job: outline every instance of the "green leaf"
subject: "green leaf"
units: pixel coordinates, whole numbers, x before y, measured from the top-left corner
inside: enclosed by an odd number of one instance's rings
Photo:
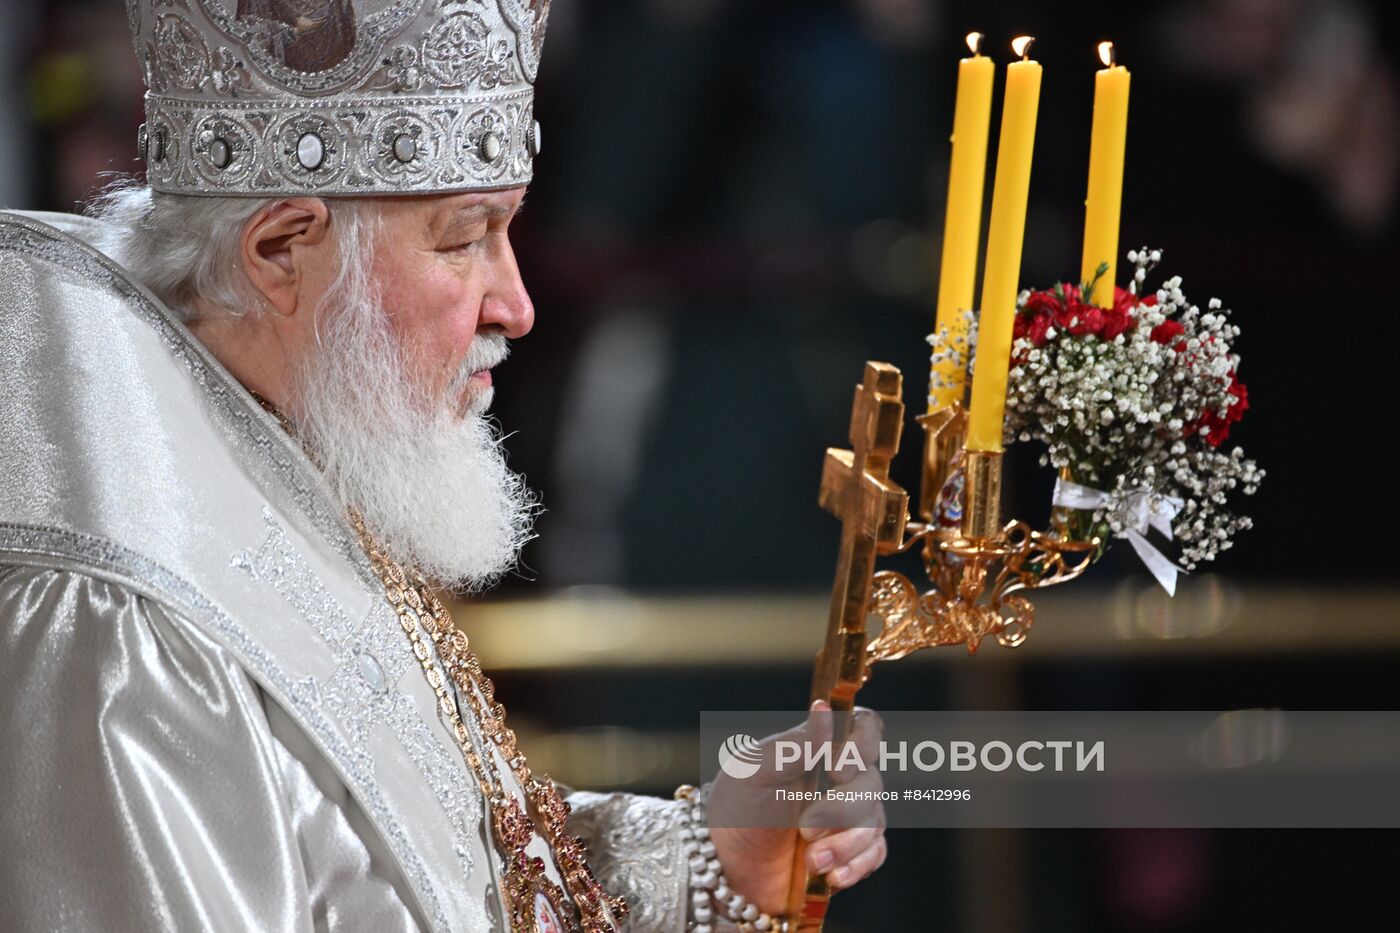
[[[1097,267],[1093,280],[1088,283],[1081,283],[1081,299],[1087,303],[1090,302],[1095,289],[1100,281],[1107,273],[1109,269],[1109,264],[1106,260]]]

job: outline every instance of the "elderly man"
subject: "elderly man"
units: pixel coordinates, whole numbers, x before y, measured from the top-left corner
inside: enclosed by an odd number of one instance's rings
[[[451,626],[436,587],[483,588],[512,566],[536,510],[535,498],[509,469],[488,420],[492,369],[535,320],[508,238],[540,145],[530,103],[549,3],[367,0],[355,4],[354,48],[326,70],[301,70],[263,48],[225,0],[127,0],[150,91],[141,145],[149,185],[113,189],[92,218],[0,214],[0,775],[7,797],[0,814],[0,928],[7,930],[709,930],[736,923],[761,930],[781,927],[790,866],[800,851],[795,830],[709,829],[705,796],[760,794],[725,778],[674,801],[568,792],[532,771],[464,634]],[[806,868],[842,888],[874,871],[886,851],[876,826],[807,833]]]

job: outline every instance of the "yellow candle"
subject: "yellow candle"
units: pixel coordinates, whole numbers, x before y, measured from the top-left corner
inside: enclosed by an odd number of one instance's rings
[[[974,57],[962,59],[959,64],[938,296],[935,333],[946,335],[941,351],[957,350],[957,358],[944,358],[932,365],[928,405],[930,412],[964,399],[966,387],[966,341],[968,325],[965,313],[974,307],[974,294],[982,212],[992,95],[995,70],[992,60],[980,54],[982,34],[973,32],[966,38]]]
[[[1029,186],[1042,73],[1040,63],[1027,59],[1032,38],[1023,36],[1012,43],[1021,60],[1008,66],[981,299],[977,360],[974,372],[966,446],[968,450],[997,451],[1002,450],[1003,421],[1013,324],[1016,309]]]
[[[1113,306],[1121,212],[1130,80],[1129,72],[1115,62],[1113,43],[1104,42],[1099,44],[1099,55],[1106,67],[1097,72],[1096,78],[1081,276],[1082,283],[1093,282],[1099,267],[1107,263],[1107,270],[1092,294],[1092,302],[1103,309]]]

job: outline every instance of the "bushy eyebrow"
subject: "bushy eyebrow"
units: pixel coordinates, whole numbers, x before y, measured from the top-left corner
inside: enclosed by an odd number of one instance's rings
[[[517,215],[523,209],[524,198],[514,208],[497,203],[479,202],[462,207],[452,212],[442,226],[442,233],[445,234],[453,231],[460,227],[479,223],[486,220]]]

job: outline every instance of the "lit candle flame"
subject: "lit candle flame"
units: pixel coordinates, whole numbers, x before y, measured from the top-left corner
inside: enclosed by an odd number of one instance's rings
[[[1104,41],[1099,43],[1097,48],[1099,57],[1105,67],[1114,67],[1116,64],[1116,50],[1113,42],[1109,41]]]
[[[1031,36],[1020,36],[1012,40],[1012,47],[1015,54],[1023,60],[1028,59],[1029,53],[1035,38]]]
[[[975,31],[967,34],[966,38],[966,42],[973,55],[981,55],[984,38],[984,34]]]

